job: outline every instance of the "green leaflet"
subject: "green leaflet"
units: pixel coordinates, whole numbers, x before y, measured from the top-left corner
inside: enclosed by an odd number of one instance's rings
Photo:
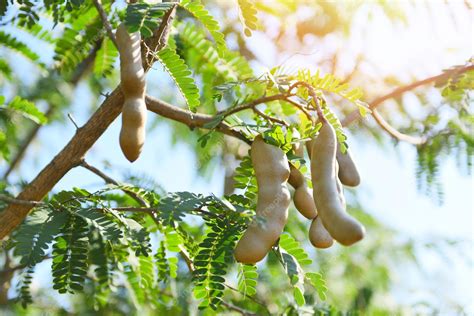
[[[140,32],[144,38],[152,36],[154,31],[159,25],[161,23],[161,19],[164,15],[174,4],[172,3],[160,3],[154,4],[138,3],[128,4],[125,19],[125,23],[127,26],[129,32]]]
[[[101,46],[96,55],[94,65],[94,74],[99,77],[107,77],[112,73],[113,69],[114,63],[119,54],[118,51],[112,41],[108,38],[105,38]]]
[[[180,2],[180,6],[187,10],[190,13],[207,29],[214,39],[217,45],[218,50],[220,54],[227,50],[224,35],[220,32],[220,28],[219,24],[213,17],[205,8],[203,4],[198,0],[184,0]]]
[[[300,81],[303,81],[308,83],[318,90],[322,90],[330,93],[334,93],[340,96],[349,101],[356,106],[359,110],[361,115],[364,116],[368,113],[370,113],[370,110],[367,104],[361,100],[363,95],[362,90],[358,88],[354,89],[350,89],[349,85],[345,83],[340,83],[342,82],[331,74],[326,74],[323,78],[320,75],[319,69],[313,76],[309,70],[299,70],[296,79]],[[298,90],[303,96],[307,96],[307,91],[303,88],[299,88]]]
[[[47,119],[43,113],[36,107],[34,103],[22,98],[16,95],[13,100],[7,105],[6,109],[14,110],[16,112],[38,124],[42,125],[46,123]]]
[[[192,73],[184,62],[175,51],[169,48],[163,48],[157,55],[160,62],[164,67],[176,84],[186,101],[190,110],[195,111],[200,104],[200,97],[199,90],[192,76]]]
[[[88,267],[88,240],[87,235],[89,230],[87,222],[82,218],[71,214],[69,220],[66,224],[62,234],[57,237],[53,246],[53,260],[52,264],[53,286],[59,293],[73,293],[82,291]]]
[[[255,265],[239,264],[238,281],[238,287],[239,291],[246,295],[251,296],[255,295],[257,291],[256,288],[258,276],[257,268]]]
[[[208,307],[215,309],[219,306],[225,287],[224,283],[228,265],[233,261],[233,250],[241,228],[237,225],[231,225],[225,220],[219,219],[208,224],[210,229],[203,241],[200,243],[198,252],[194,259],[195,269],[193,279],[195,283],[195,287],[193,292],[196,299],[202,299],[199,305],[200,310]]]
[[[39,62],[39,55],[35,52],[30,49],[28,45],[18,40],[12,35],[6,33],[0,30],[0,43],[4,46],[10,49],[19,53],[28,59],[43,70],[47,67],[43,63]]]
[[[15,255],[20,256],[21,260],[20,263],[25,265],[31,267],[43,260],[46,254],[46,251],[56,235],[59,234],[68,219],[68,214],[65,212],[53,212],[47,209],[38,209],[19,228],[15,235]]]
[[[312,261],[309,257],[309,256],[303,248],[298,241],[297,241],[288,233],[283,233],[280,237],[279,246],[282,248],[296,259],[300,265],[308,265],[312,263]]]
[[[256,30],[258,25],[257,11],[254,4],[252,0],[238,0],[239,11],[240,15],[240,20],[243,26],[245,35],[250,37],[252,32]]]

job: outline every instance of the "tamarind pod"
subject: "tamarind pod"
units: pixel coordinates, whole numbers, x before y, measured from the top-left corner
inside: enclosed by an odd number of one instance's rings
[[[258,188],[257,204],[256,211],[257,217],[263,221],[253,221],[249,226],[237,244],[234,253],[236,260],[243,263],[255,263],[263,259],[280,236],[286,223],[288,216],[288,209],[290,202],[290,194],[286,185],[290,172],[288,161],[284,152],[280,148],[265,143],[261,136],[257,136],[254,141],[251,148],[251,157],[256,176]]]
[[[141,58],[141,49],[140,42],[141,38],[139,32],[129,34],[123,22],[117,29],[116,34],[116,39],[118,48],[120,55],[120,59],[121,89],[125,97],[132,96],[138,97],[139,95],[144,97],[146,86],[146,80]]]
[[[340,243],[347,246],[352,244],[362,239],[365,234],[365,228],[355,219],[345,212],[345,208],[339,197],[336,170],[337,170],[336,161],[337,141],[335,132],[333,128],[329,123],[325,122],[320,129],[319,136],[314,139],[312,145],[311,173],[313,185],[313,196],[319,214],[324,225],[332,237]]]
[[[313,219],[311,225],[309,229],[309,239],[311,243],[314,247],[323,249],[331,247],[333,245],[334,241],[332,237],[329,233],[324,226],[320,216]]]
[[[142,98],[129,98],[124,101],[122,112],[122,125],[119,140],[122,151],[127,159],[131,162],[135,161],[139,156],[145,140],[145,130],[147,114],[147,110],[145,102]]]
[[[294,167],[295,166],[290,165],[290,176],[288,182],[293,186],[295,190],[293,198],[293,201],[296,208],[303,216],[309,219],[314,219],[317,215],[316,206],[315,206],[313,197],[312,192],[308,187],[304,176],[301,171]],[[300,157],[304,157],[304,144],[300,143],[293,144],[293,149],[296,155]]]
[[[350,150],[348,148],[345,154],[341,152],[339,145],[338,147],[336,157],[339,164],[339,169],[338,176],[342,183],[347,186],[355,187],[360,184],[360,176]]]
[[[344,209],[346,208],[346,202],[344,194],[344,189],[342,184],[339,178],[337,176],[336,179],[336,185],[339,199]],[[336,158],[335,167],[335,174],[338,174],[339,170],[339,165]]]

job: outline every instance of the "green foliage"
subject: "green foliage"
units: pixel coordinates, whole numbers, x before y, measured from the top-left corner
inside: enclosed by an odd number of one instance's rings
[[[305,250],[303,248],[290,234],[286,233],[285,233],[280,236],[279,245],[282,249],[284,249],[287,253],[291,255],[297,260],[300,265],[308,265],[312,263],[312,261],[309,257]]]
[[[196,111],[196,108],[200,105],[199,96],[199,90],[192,76],[192,72],[188,68],[183,60],[179,56],[175,51],[169,48],[163,48],[157,55],[158,59],[165,69],[169,74],[175,82],[181,93],[185,99],[188,106],[192,111]]]
[[[33,299],[31,294],[30,287],[33,277],[34,269],[35,268],[31,267],[22,273],[21,278],[18,284],[19,300],[21,303],[23,308],[26,308],[29,304],[33,303]]]
[[[70,214],[69,219],[61,233],[55,240],[53,247],[53,260],[52,264],[53,286],[59,293],[73,293],[83,290],[84,283],[87,272],[88,264],[88,241],[87,237],[88,233],[88,224],[82,217]]]
[[[186,10],[195,17],[198,21],[202,23],[203,25],[208,31],[212,36],[217,45],[218,52],[222,54],[227,50],[224,35],[220,32],[220,28],[219,24],[209,12],[205,8],[199,0],[184,0],[180,2],[180,6]]]
[[[361,115],[364,116],[370,111],[367,104],[361,100],[363,93],[360,89],[351,89],[347,83],[341,83],[341,80],[328,73],[323,77],[320,76],[319,69],[313,76],[309,70],[299,70],[296,79],[300,81],[303,81],[308,83],[316,89],[326,92],[336,94],[349,101],[359,109]],[[304,88],[300,88],[299,91],[302,95],[307,96],[307,92]]]
[[[241,264],[239,265],[238,280],[238,288],[240,292],[247,296],[254,296],[257,292],[256,288],[258,276],[257,268],[255,265]]]
[[[82,189],[58,192],[35,209],[12,237],[14,271],[19,270],[17,295],[25,307],[41,295],[27,311],[11,310],[20,314],[63,314],[64,309],[54,306],[43,307],[43,292],[29,291],[35,269],[40,262],[52,259],[53,286],[60,293],[74,293],[73,299],[67,301],[67,313],[116,315],[147,314],[179,315],[196,312],[196,299],[205,316],[244,309],[243,313],[265,315],[275,314],[296,315],[304,313],[321,315],[358,314],[390,315],[399,312],[393,307],[375,307],[386,296],[394,279],[391,262],[404,267],[408,259],[414,261],[415,244],[402,238],[360,209],[349,209],[370,231],[369,236],[355,248],[334,247],[329,251],[305,251],[311,246],[306,242],[307,223],[290,219],[274,251],[258,266],[235,264],[232,255],[236,241],[255,213],[257,193],[257,184],[250,156],[246,155],[234,172],[236,193],[221,197],[184,192],[167,193],[152,179],[152,173],[127,175],[126,180],[133,184],[111,186],[92,193]],[[140,32],[143,38],[151,36],[162,21],[163,15],[174,6],[178,6],[167,48],[157,53],[157,57],[176,84],[191,110],[215,116],[204,126],[209,132],[177,123],[170,126],[174,142],[185,142],[193,147],[201,174],[210,167],[219,167],[228,155],[240,159],[243,154],[241,145],[236,146],[215,129],[222,122],[250,140],[257,134],[263,134],[265,141],[285,150],[290,161],[301,167],[302,160],[292,155],[292,143],[316,136],[322,123],[313,124],[303,111],[286,99],[259,104],[257,110],[265,113],[267,118],[250,110],[227,116],[228,111],[261,97],[287,93],[290,86],[300,80],[314,87],[325,116],[335,129],[342,148],[346,149],[346,139],[340,120],[347,110],[344,103],[348,101],[364,115],[369,112],[362,99],[362,89],[350,87],[331,74],[322,75],[286,65],[254,74],[251,66],[265,64],[244,42],[236,16],[228,14],[229,4],[221,0],[206,9],[201,1],[185,0],[180,3],[147,4],[142,1],[128,5],[102,0],[102,4],[113,28],[122,20],[131,32]],[[75,75],[85,70],[81,78],[88,80],[95,109],[97,99],[115,84],[117,71],[113,69],[118,53],[105,31],[103,23],[91,1],[77,0],[9,0],[0,2],[0,16],[13,16],[10,26],[54,48],[54,64],[46,76],[40,56],[22,37],[0,31],[0,41],[6,49],[19,53],[39,67],[39,80],[31,83],[14,74],[16,59],[0,55],[1,92],[13,100],[0,108],[0,154],[6,158],[22,144],[32,123],[45,124],[46,118],[35,105],[48,105],[48,122],[53,122],[69,109],[73,85],[80,79]],[[417,177],[420,189],[442,198],[441,167],[448,154],[457,158],[459,164],[471,172],[474,143],[471,104],[474,72],[458,74],[455,70],[451,78],[438,84],[451,116],[430,107],[424,122],[416,120],[400,110],[407,127],[403,132],[427,135],[427,143],[417,147],[418,163]],[[237,0],[239,15],[246,36],[258,28],[257,9],[267,16],[280,19],[260,35],[273,37],[269,53],[276,49],[282,53],[278,58],[294,54],[295,45],[285,46],[288,34],[295,43],[307,34],[321,36],[347,33],[350,25],[348,16],[356,16],[356,8],[367,6],[360,3],[350,4],[350,10],[342,10],[340,3],[276,0],[272,2]],[[305,87],[299,87],[291,98],[314,116],[314,103]],[[380,1],[375,6],[388,16],[400,18],[393,5]],[[21,188],[24,183],[11,177],[7,189]],[[301,14],[301,7],[307,16],[293,27],[286,25]],[[5,188],[6,179],[0,182],[0,193],[12,196]],[[336,66],[338,55],[325,56]],[[227,22],[221,32],[217,17]],[[164,98],[174,99],[175,95],[160,91]],[[226,49],[226,37],[236,51]],[[286,274],[290,282],[281,285]],[[328,69],[322,58],[321,69]],[[0,201],[0,212],[7,204]],[[5,104],[5,97],[0,96],[0,104]],[[380,138],[380,132],[376,129],[373,134]],[[268,115],[281,121],[272,121]]]
[[[49,245],[57,234],[59,234],[68,219],[67,214],[62,212],[55,214],[51,210],[41,208],[34,212],[20,228],[15,236],[15,255],[21,257],[20,263],[28,267],[32,267],[43,260],[46,255]]]
[[[125,18],[125,22],[130,33],[139,31],[144,38],[149,37],[153,35],[154,31],[159,25],[163,16],[170,8],[175,5],[172,3],[160,3],[154,4],[138,3],[128,4]]]
[[[88,10],[83,13],[70,27],[66,28],[61,38],[56,42],[54,59],[56,62],[55,68],[63,74],[69,74],[76,70],[79,65],[89,54],[94,46],[98,45],[102,42],[104,35],[102,28],[101,20],[98,17],[96,11],[92,10]]]
[[[208,224],[210,229],[203,241],[199,245],[199,250],[194,259],[195,271],[194,269],[193,278],[195,283],[194,296],[197,299],[202,299],[199,305],[200,309],[210,307],[215,310],[219,304],[224,293],[225,285],[225,277],[229,264],[233,262],[233,251],[237,237],[241,229],[240,226],[231,224],[226,220],[219,219]]]
[[[47,121],[47,119],[43,113],[36,107],[34,103],[31,102],[16,95],[9,103],[6,107],[0,107],[0,110],[4,110],[11,111],[15,113],[19,114],[28,119],[38,124],[45,124]]]
[[[0,31],[0,42],[3,46],[8,48],[20,54],[32,62],[39,67],[43,69],[45,68],[45,65],[39,61],[39,56],[37,53],[30,49],[30,47],[24,43],[18,40],[13,36],[2,31]]]
[[[102,43],[101,47],[98,51],[95,58],[94,67],[94,72],[96,76],[101,77],[101,76],[106,77],[112,73],[114,64],[118,56],[118,51],[113,43],[110,39],[106,38]]]
[[[254,201],[256,199],[258,190],[257,185],[255,174],[250,156],[245,156],[240,163],[240,164],[235,170],[234,180],[235,182],[235,188],[240,189],[244,191],[245,198],[250,201]]]
[[[206,68],[213,74],[212,79],[221,76],[224,81],[232,81],[241,80],[252,76],[252,71],[245,59],[240,56],[235,56],[229,52],[221,56],[213,43],[206,38],[205,34],[192,23],[182,23],[178,34],[181,41],[186,45],[188,57],[187,58],[197,70],[200,70]],[[193,50],[197,51],[192,56],[189,56]],[[216,86],[214,83],[212,87]]]
[[[257,28],[258,20],[257,15],[257,11],[255,5],[252,0],[238,0],[238,3],[240,12],[240,19],[243,25],[245,35],[250,37],[251,35],[252,29],[254,32]]]

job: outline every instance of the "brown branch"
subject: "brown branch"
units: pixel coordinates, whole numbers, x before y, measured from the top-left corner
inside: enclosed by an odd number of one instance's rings
[[[178,4],[174,4],[164,15],[162,18],[162,21],[158,29],[155,31],[153,36],[143,41],[142,50],[142,62],[143,66],[151,67],[154,62],[156,58],[155,54],[166,46],[171,28],[177,5]]]
[[[278,94],[270,96],[265,96],[254,100],[247,103],[224,110],[217,113],[216,116],[221,116],[226,117],[241,111],[254,108],[256,106],[263,103],[279,100],[285,100],[289,95],[285,93],[286,94]]]
[[[242,315],[249,316],[258,315],[256,314],[251,312],[234,305],[225,301],[221,299],[221,303],[222,305],[227,307],[228,309],[233,310],[241,314]]]
[[[387,122],[384,119],[379,113],[376,109],[372,109],[372,113],[371,113],[378,125],[394,138],[400,141],[404,141],[410,143],[414,145],[422,145],[426,143],[427,139],[426,137],[416,137],[404,134],[400,132],[394,128]]]
[[[51,161],[25,188],[18,196],[17,198],[21,200],[41,200],[68,171],[80,164],[86,153],[117,117],[120,113],[123,102],[123,96],[118,86],[105,100],[99,108],[84,126],[78,129],[73,137],[69,142]],[[25,205],[9,204],[0,214],[0,240],[11,233],[23,220],[28,214],[33,206]],[[168,32],[169,20],[166,25],[159,28],[164,32]],[[148,65],[143,66],[146,72],[149,68]],[[154,36],[162,36],[159,34],[154,34]]]
[[[319,100],[316,94],[316,92],[313,86],[306,82],[302,81],[298,81],[294,83],[289,87],[289,94],[295,88],[299,86],[301,86],[305,87],[308,91],[312,98],[314,103],[314,107],[316,111],[318,118],[321,122],[327,122],[327,121],[322,111],[321,107],[319,103]]]
[[[12,161],[3,175],[4,179],[7,179],[8,177],[18,165],[22,160],[27,149],[30,145],[38,133],[40,128],[44,125],[35,124],[34,126],[27,135],[13,158]],[[92,64],[95,58],[97,52],[100,48],[102,43],[102,37],[96,41],[94,46],[87,57],[78,65],[76,70],[68,82],[75,87],[79,81]],[[48,103],[48,107],[45,113],[45,117],[49,120],[52,116],[54,112],[54,108]]]
[[[34,201],[18,199],[10,197],[6,195],[0,193],[0,200],[7,203],[12,204],[22,205],[35,207],[36,206],[43,205],[46,203],[39,201]]]
[[[252,110],[258,115],[271,122],[272,122],[283,125],[287,127],[290,125],[284,121],[266,114],[255,107],[253,107]]]
[[[289,98],[285,98],[287,99],[283,100],[291,104],[296,107],[304,113],[310,121],[313,121],[313,117],[312,116],[304,106],[296,101],[293,100]]]
[[[99,14],[108,36],[116,47],[118,47],[115,36],[113,32],[112,26],[108,20],[107,14],[104,9],[102,5],[100,0],[93,0],[93,3],[97,10]]]
[[[104,180],[106,183],[115,185],[120,186],[121,184],[117,181],[107,175],[97,168],[89,164],[83,159],[80,163],[79,165],[84,168],[92,172]],[[125,188],[120,188],[122,191],[134,199],[140,205],[144,207],[148,207],[148,203],[141,197],[136,193],[132,191]]]
[[[434,76],[397,88],[391,92],[375,99],[369,104],[369,109],[373,110],[386,101],[393,98],[396,98],[407,92],[412,90],[418,87],[436,82],[443,82],[456,75],[459,75],[469,71],[474,70],[474,65],[470,65],[468,66],[455,68],[449,71],[444,72],[441,74]],[[341,122],[343,126],[347,126],[353,122],[361,117],[358,110],[355,110],[348,115]]]

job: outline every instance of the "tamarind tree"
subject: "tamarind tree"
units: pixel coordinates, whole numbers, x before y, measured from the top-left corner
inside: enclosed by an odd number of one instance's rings
[[[425,12],[433,9],[428,2],[420,6],[381,1],[191,0],[172,1],[56,0],[1,0],[0,9],[0,234],[2,248],[0,274],[0,313],[97,314],[241,314],[245,315],[363,313],[395,314],[406,310],[404,304],[385,304],[380,298],[391,294],[391,267],[417,261],[417,241],[401,237],[360,204],[355,189],[350,189],[346,209],[368,230],[363,241],[364,227],[344,213],[346,206],[341,182],[328,188],[311,182],[337,177],[338,168],[323,176],[310,175],[321,159],[314,159],[327,145],[319,143],[304,156],[304,143],[318,138],[320,130],[336,134],[339,166],[356,139],[377,145],[408,143],[416,150],[418,190],[442,203],[441,164],[452,156],[457,157],[460,171],[471,173],[474,148],[472,91],[474,87],[474,61],[470,55],[446,69],[419,79],[382,71],[362,52],[344,55],[356,41],[363,46],[363,19],[374,16],[396,26],[410,28],[410,11]],[[223,192],[200,193],[185,191],[169,192],[154,170],[159,170],[161,160],[177,153],[152,147],[161,136],[190,148],[199,174],[208,180],[225,172]],[[339,216],[358,230],[355,236],[335,222],[316,222],[316,211],[294,203],[304,217],[297,214],[288,197],[269,196],[270,211],[277,204],[285,218],[271,234],[263,230],[266,215],[255,216],[264,189],[272,188],[287,195],[286,182],[299,193],[336,192]],[[124,103],[141,109],[138,126],[131,126],[132,151],[126,156],[133,162],[142,149],[154,157],[143,175],[128,162],[121,153],[118,133],[114,134],[115,143],[95,143],[113,130],[113,123],[125,109]],[[248,226],[254,230],[239,255],[247,259],[259,234],[268,238],[258,260],[246,259],[247,265],[236,261],[234,250]],[[71,172],[101,180],[99,185],[82,184],[60,189],[58,183]],[[71,137],[58,152],[48,152],[47,147],[56,141],[51,125]],[[39,141],[50,160],[37,171],[30,163],[37,161],[32,148]],[[435,4],[460,15],[472,14],[469,2]],[[256,136],[264,147],[269,156],[251,157],[249,150]],[[338,235],[350,248],[335,245],[329,250],[314,250],[311,245],[331,246]],[[255,168],[266,168],[265,188],[258,187]],[[324,227],[329,230],[321,242],[317,233],[308,234],[309,227]],[[20,172],[28,160],[34,174],[23,179]],[[360,182],[359,176],[346,180],[339,174],[342,184],[354,186]],[[144,144],[146,106],[148,111],[147,140]],[[182,167],[176,163],[173,175],[181,177]],[[47,270],[47,282],[34,281]],[[108,160],[105,164],[96,159],[97,151]],[[128,174],[116,171],[127,162]],[[295,58],[307,64],[301,67],[290,61]],[[276,54],[281,62],[269,64]],[[162,125],[167,127],[167,135],[160,134]],[[277,175],[273,168],[283,161]],[[266,255],[264,263],[252,264]],[[134,48],[126,51],[127,42]],[[132,89],[137,80],[144,81]]]

